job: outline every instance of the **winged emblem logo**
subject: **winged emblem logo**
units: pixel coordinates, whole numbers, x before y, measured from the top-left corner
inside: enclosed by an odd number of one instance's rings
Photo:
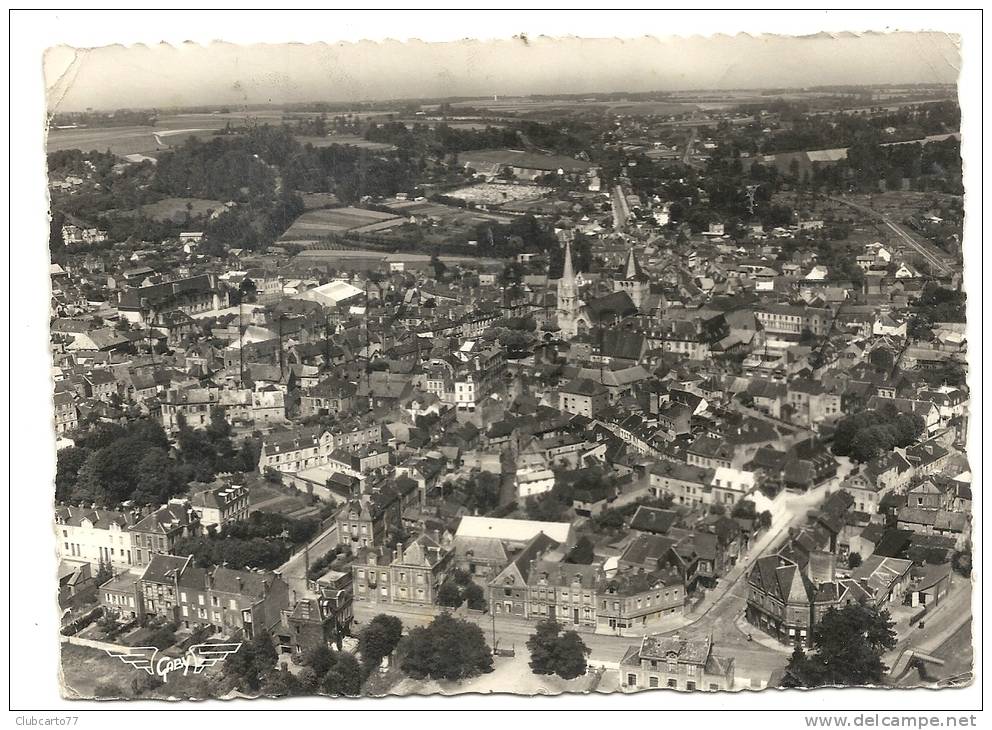
[[[190,646],[184,655],[177,657],[161,656],[156,660],[159,650],[155,647],[131,647],[121,651],[106,649],[106,653],[110,656],[118,658],[137,669],[144,671],[151,676],[159,676],[163,681],[167,681],[169,674],[181,670],[185,677],[190,671],[197,675],[207,668],[218,663],[241,648],[242,643],[204,643]]]

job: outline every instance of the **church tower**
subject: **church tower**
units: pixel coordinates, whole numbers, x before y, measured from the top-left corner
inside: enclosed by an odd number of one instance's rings
[[[650,293],[650,280],[641,268],[632,247],[628,252],[622,277],[613,280],[613,292],[626,292],[639,310],[644,306]]]
[[[566,242],[564,265],[562,276],[557,285],[557,324],[561,331],[561,335],[566,338],[574,337],[578,332],[578,317],[581,305],[579,300],[570,246],[570,242]]]

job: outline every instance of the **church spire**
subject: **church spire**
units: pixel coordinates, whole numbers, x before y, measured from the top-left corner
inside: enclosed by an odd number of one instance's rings
[[[628,250],[628,253],[625,265],[625,279],[631,281],[637,280],[646,277],[636,257],[633,247]]]
[[[575,278],[570,245],[570,241],[566,241],[564,264],[562,278],[562,282],[574,286]]]

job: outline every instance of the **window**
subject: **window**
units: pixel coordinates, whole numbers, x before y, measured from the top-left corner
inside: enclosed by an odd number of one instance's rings
[[[183,591],[184,592],[180,592],[180,599],[182,603],[186,603],[187,601],[187,597],[185,592]]]
[[[651,676],[649,679],[649,688],[655,688],[659,687],[659,678],[655,676]]]
[[[635,674],[629,673],[627,676],[627,686],[631,687],[636,686],[636,679],[637,679]]]
[[[696,682],[692,681],[687,681],[686,685],[686,689],[692,691],[696,689]]]
[[[229,602],[229,606],[230,610],[237,610],[237,603],[235,599],[230,599]]]
[[[201,606],[205,605],[204,604],[204,598],[203,594],[199,594],[197,597],[198,599],[198,604]]]
[[[677,680],[673,678],[667,680],[667,687],[672,688],[677,688]]]

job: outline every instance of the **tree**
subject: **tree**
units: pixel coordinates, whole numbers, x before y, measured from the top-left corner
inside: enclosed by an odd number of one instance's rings
[[[462,604],[462,592],[459,586],[449,577],[443,582],[438,591],[437,599],[437,603],[442,606],[456,608]]]
[[[590,565],[595,560],[594,546],[587,536],[581,536],[574,547],[567,556],[567,562],[575,564]]]
[[[312,669],[318,675],[323,676],[334,665],[335,659],[333,654],[329,648],[325,645],[318,645],[305,652],[302,658],[303,664]]]
[[[415,679],[435,679],[461,680],[493,671],[492,651],[486,643],[482,630],[475,624],[454,618],[447,614],[440,614],[428,626],[413,628],[405,640],[403,650],[405,655],[401,667],[406,674]]]
[[[113,578],[113,569],[110,561],[101,558],[99,562],[97,571],[94,578],[94,581],[97,587],[101,586],[112,578]]]
[[[359,636],[359,651],[364,665],[370,669],[379,666],[383,658],[392,654],[402,637],[403,624],[399,618],[386,614],[379,614],[373,618]]]
[[[861,604],[850,604],[838,609],[831,606],[812,632],[814,654],[800,656],[800,649],[794,652],[789,664],[788,673],[797,686],[809,687],[826,686],[862,686],[879,684],[887,668],[881,659],[884,652],[895,647],[896,637],[888,611]]]
[[[859,567],[862,563],[862,558],[860,554],[856,552],[851,552],[848,557],[848,568],[853,570]]]
[[[555,653],[555,673],[562,678],[568,680],[584,675],[587,670],[587,663],[586,658],[590,653],[590,649],[586,646],[577,632],[573,631],[566,631],[558,640]]]
[[[281,670],[270,672],[265,678],[260,689],[261,694],[271,697],[294,696],[305,694],[305,691],[299,678],[287,669],[279,669]]]
[[[250,640],[243,643],[238,651],[228,655],[224,661],[224,674],[233,680],[238,688],[254,691],[258,691],[267,675],[274,671],[278,656],[270,635],[264,631],[260,631]]]
[[[769,529],[772,524],[772,515],[770,511],[766,510],[758,514],[758,522],[759,528],[764,529]]]
[[[556,674],[565,679],[571,679],[584,675],[587,669],[586,658],[590,652],[576,631],[566,631],[562,634],[562,626],[554,619],[547,619],[538,623],[534,634],[527,640],[527,646],[531,654],[530,666],[535,674]]]
[[[169,499],[182,490],[184,484],[176,464],[163,449],[157,447],[148,450],[135,467],[135,479],[137,484],[131,496],[132,501],[140,505],[158,505],[166,503]]]
[[[534,674],[548,675],[555,673],[554,657],[555,647],[562,628],[554,618],[549,618],[538,623],[535,629],[535,633],[527,640],[526,645],[531,655],[529,664]]]
[[[91,452],[87,449],[80,448],[75,446],[70,446],[57,451],[57,469],[55,481],[55,497],[57,501],[69,500],[75,488],[80,470]]]
[[[357,659],[352,654],[345,652],[336,652],[335,657],[335,663],[324,677],[321,686],[327,694],[334,696],[357,696],[361,694],[361,689],[364,678],[362,668]]]
[[[473,582],[464,587],[462,597],[467,603],[469,609],[476,610],[482,610],[486,608],[487,604],[484,591],[481,586]]]
[[[972,552],[970,548],[955,553],[952,560],[952,566],[955,571],[966,577],[970,577],[972,569]]]

